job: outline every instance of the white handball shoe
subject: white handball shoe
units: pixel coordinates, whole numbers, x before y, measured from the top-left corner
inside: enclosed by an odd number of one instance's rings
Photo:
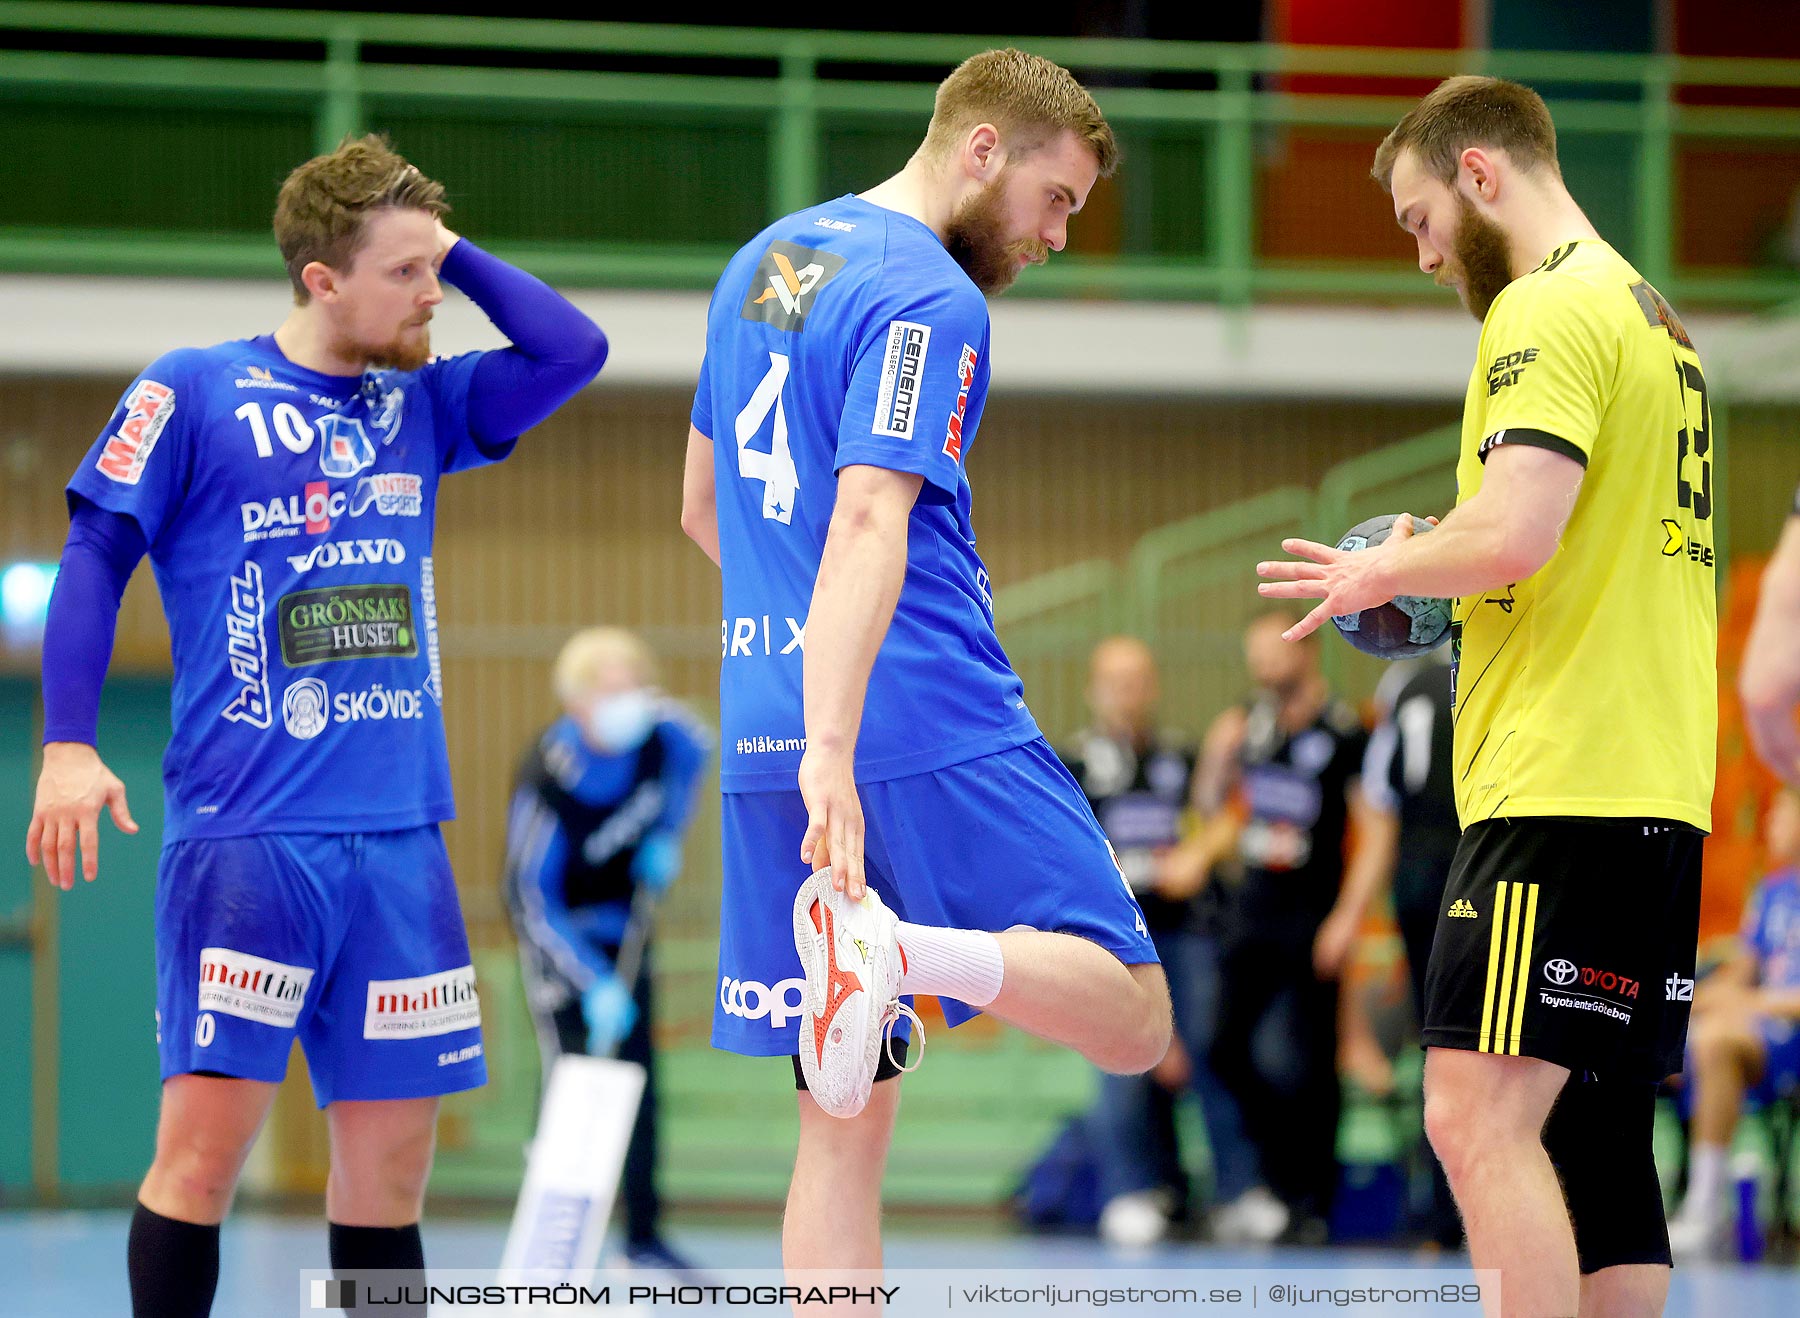
[[[871,887],[859,903],[833,887],[829,869],[816,872],[798,888],[793,908],[794,939],[805,975],[805,997],[798,1044],[803,1077],[815,1101],[830,1115],[847,1118],[861,1113],[870,1096],[883,1046],[902,1014],[912,1019],[923,1052],[923,1031],[916,1015],[898,999],[903,960],[897,940],[897,919]]]

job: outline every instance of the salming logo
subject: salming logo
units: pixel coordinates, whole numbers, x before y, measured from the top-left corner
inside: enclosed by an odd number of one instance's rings
[[[1447,913],[1447,918],[1455,918],[1474,919],[1479,918],[1479,913],[1467,899],[1458,899],[1452,903]]]
[[[1478,1045],[1479,1051],[1518,1055],[1540,885],[1501,881],[1497,886]]]

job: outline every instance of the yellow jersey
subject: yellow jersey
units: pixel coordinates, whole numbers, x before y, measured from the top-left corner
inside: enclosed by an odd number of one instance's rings
[[[1563,453],[1586,468],[1574,509],[1555,555],[1529,579],[1456,602],[1453,633],[1456,663],[1454,752],[1457,805],[1463,827],[1498,816],[1659,817],[1710,830],[1717,723],[1716,619],[1713,519],[1715,443],[1700,360],[1678,316],[1656,290],[1604,241],[1587,239],[1561,245],[1534,271],[1513,281],[1496,297],[1485,319],[1464,410],[1457,477],[1459,504],[1480,491],[1486,458],[1501,444],[1531,444]]]

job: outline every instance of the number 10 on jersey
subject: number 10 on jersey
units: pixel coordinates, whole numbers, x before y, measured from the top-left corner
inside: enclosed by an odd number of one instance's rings
[[[798,473],[791,454],[786,416],[782,395],[789,373],[790,362],[788,356],[770,351],[770,368],[756,387],[746,405],[734,419],[739,475],[745,479],[764,482],[763,518],[789,525],[798,491]],[[769,452],[751,446],[773,413],[773,434]]]

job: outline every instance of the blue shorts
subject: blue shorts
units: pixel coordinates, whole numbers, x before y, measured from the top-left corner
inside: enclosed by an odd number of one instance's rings
[[[482,1086],[486,1073],[474,970],[449,862],[436,824],[409,830],[362,834],[272,834],[170,842],[161,853],[156,896],[158,1039],[162,1077],[200,1071],[277,1083],[285,1075],[294,1038],[302,1044],[318,1103],[434,1096]]]
[[[868,881],[900,919],[919,924],[998,932],[1019,925],[1085,937],[1129,964],[1158,962],[1143,916],[1080,789],[1046,742],[1039,740],[934,772],[858,786],[866,825],[865,863]],[[808,818],[801,796],[796,792],[726,793],[722,818],[723,878],[718,990],[712,1037],[714,1046],[753,1057],[795,1054],[804,985],[792,933],[792,899],[810,871],[798,858]],[[951,1026],[979,1014],[964,1004],[944,998],[941,1004]]]

